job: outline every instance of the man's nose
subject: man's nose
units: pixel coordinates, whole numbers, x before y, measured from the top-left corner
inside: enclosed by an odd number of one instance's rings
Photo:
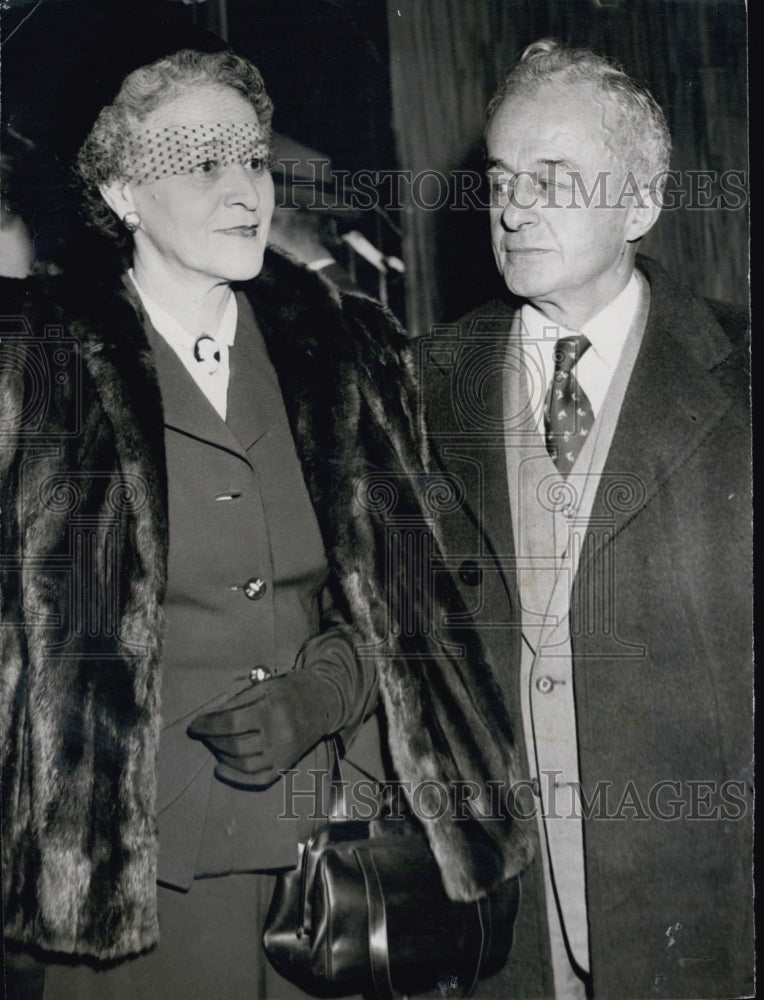
[[[538,221],[539,194],[533,175],[526,173],[521,173],[515,177],[514,181],[509,190],[507,202],[503,209],[501,219],[503,226],[509,230],[516,230],[524,226],[533,224]]]

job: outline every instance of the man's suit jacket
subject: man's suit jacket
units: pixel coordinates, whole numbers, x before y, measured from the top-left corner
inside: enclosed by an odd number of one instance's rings
[[[628,386],[592,512],[572,590],[570,620],[581,783],[592,983],[595,998],[741,996],[752,990],[750,801],[752,744],[750,460],[745,320],[732,306],[704,302],[674,284],[656,263],[640,257],[637,264],[650,284],[650,308],[642,345]],[[465,501],[445,522],[445,546],[506,698],[517,733],[521,732],[519,682],[521,619],[507,486],[502,387],[512,309],[501,302],[471,313],[457,328],[442,328],[419,345],[424,396],[433,442]],[[538,863],[523,879],[524,897],[509,968],[485,995],[542,996],[552,992]]]

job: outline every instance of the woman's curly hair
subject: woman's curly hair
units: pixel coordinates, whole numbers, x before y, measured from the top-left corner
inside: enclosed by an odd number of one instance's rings
[[[122,246],[127,242],[128,237],[120,221],[104,201],[99,190],[100,186],[127,176],[131,141],[135,129],[156,108],[178,96],[184,89],[211,83],[230,87],[244,96],[253,107],[260,125],[270,140],[273,107],[259,70],[249,61],[231,52],[205,53],[189,49],[184,49],[133,71],[125,78],[113,103],[102,108],[77,156],[74,169],[82,190],[83,210],[89,224]]]

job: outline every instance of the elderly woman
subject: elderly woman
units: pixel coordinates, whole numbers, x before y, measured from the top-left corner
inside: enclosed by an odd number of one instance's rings
[[[93,220],[106,234],[129,242],[127,271],[112,283],[72,275],[4,283],[5,315],[23,316],[4,338],[0,480],[2,484],[3,887],[6,940],[42,959],[45,998],[280,998],[304,995],[267,966],[259,940],[276,870],[295,865],[298,844],[320,819],[316,773],[327,770],[330,734],[349,742],[383,693],[393,764],[407,782],[513,776],[514,758],[506,719],[478,648],[441,644],[435,632],[447,606],[460,608],[449,574],[436,571],[437,548],[413,378],[401,332],[387,312],[369,299],[340,293],[266,246],[274,196],[269,172],[271,105],[256,67],[232,53],[183,50],[132,72],[93,126],[77,160]],[[455,898],[473,898],[521,865],[526,851],[519,827],[439,814],[424,819],[447,888]],[[398,523],[413,527],[431,561],[390,570],[388,546]],[[278,772],[299,765],[288,785]]]

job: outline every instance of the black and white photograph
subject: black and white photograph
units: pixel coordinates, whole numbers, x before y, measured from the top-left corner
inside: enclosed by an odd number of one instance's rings
[[[747,0],[4,0],[0,5],[0,818],[3,998],[12,1000],[727,1000],[754,997],[754,723]]]

